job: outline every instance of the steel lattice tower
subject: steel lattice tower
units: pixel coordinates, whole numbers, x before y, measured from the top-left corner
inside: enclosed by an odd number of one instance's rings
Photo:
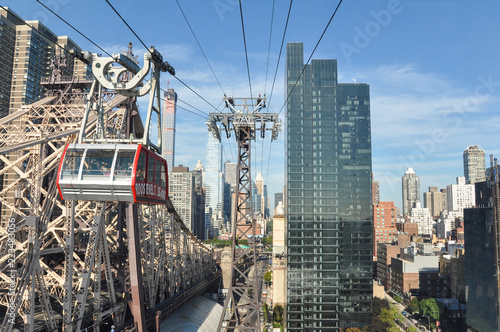
[[[228,139],[234,131],[238,145],[238,157],[237,170],[238,178],[236,212],[234,216],[232,231],[232,248],[231,252],[232,264],[230,274],[231,282],[224,305],[223,314],[219,322],[218,331],[232,330],[237,331],[260,331],[258,278],[257,278],[255,230],[257,225],[253,215],[251,188],[251,141],[255,139],[256,130],[261,130],[261,137],[264,138],[266,129],[272,132],[272,140],[277,139],[281,124],[276,113],[258,113],[265,105],[265,98],[242,98],[224,97],[225,105],[229,112],[221,113],[211,113],[207,123],[209,131],[220,141],[220,129],[225,130]],[[248,237],[249,249],[239,249],[237,241]]]

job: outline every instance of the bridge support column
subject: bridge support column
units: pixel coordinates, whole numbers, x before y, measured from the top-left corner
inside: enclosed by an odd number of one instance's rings
[[[130,279],[132,300],[129,305],[134,319],[134,324],[137,332],[145,332],[145,315],[144,294],[144,290],[142,277],[141,258],[141,248],[140,243],[138,213],[136,204],[129,204],[127,210],[127,214],[126,218],[127,222],[128,247],[129,251]]]

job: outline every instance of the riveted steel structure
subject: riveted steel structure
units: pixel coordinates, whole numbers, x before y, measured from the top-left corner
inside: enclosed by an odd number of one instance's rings
[[[149,143],[149,125],[143,126],[135,98],[148,92],[142,88],[146,86],[159,93],[159,71],[168,70],[160,55],[152,49],[145,56],[145,65],[155,64],[153,79],[144,85],[132,83],[136,74],[146,72],[133,66],[128,55],[114,55],[113,72],[102,71],[104,84],[95,78],[69,77],[49,78],[44,81],[48,96],[33,104],[24,106],[10,115],[0,119],[0,204],[2,216],[7,216],[0,230],[0,330],[49,331],[80,331],[86,329],[99,331],[101,324],[115,325],[115,332],[130,328],[140,331],[153,329],[158,316],[164,318],[173,302],[178,303],[191,288],[206,284],[214,274],[215,266],[212,252],[189,232],[168,199],[166,205],[130,204],[107,202],[60,200],[55,182],[60,157],[67,143],[103,141]],[[75,54],[81,59],[88,62],[112,63],[93,55]],[[159,108],[158,99],[150,98],[150,114]],[[116,74],[120,79],[113,81]]]
[[[267,130],[271,131],[271,140],[277,139],[281,126],[277,113],[259,113],[265,106],[266,97],[252,98],[242,98],[224,97],[225,107],[230,111],[219,113],[210,113],[207,123],[208,129],[216,139],[221,140],[220,131],[224,130],[228,139],[234,131],[238,145],[238,155],[237,172],[238,178],[236,211],[232,227],[232,247],[231,252],[232,266],[230,270],[230,285],[224,305],[223,314],[219,322],[218,331],[232,330],[237,331],[260,331],[259,306],[260,294],[258,284],[256,258],[256,222],[253,217],[252,196],[251,188],[252,183],[251,172],[251,141],[256,139],[256,131],[260,131],[263,139]],[[248,239],[249,249],[242,249],[237,246],[240,239]],[[236,264],[244,261],[245,264]]]

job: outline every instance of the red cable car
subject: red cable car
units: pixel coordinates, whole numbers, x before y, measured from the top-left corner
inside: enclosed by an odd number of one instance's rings
[[[58,170],[57,184],[61,199],[88,200],[96,201],[165,204],[168,198],[168,184],[167,165],[166,161],[154,152],[142,145],[128,144],[80,144],[76,143],[67,145],[63,153]]]

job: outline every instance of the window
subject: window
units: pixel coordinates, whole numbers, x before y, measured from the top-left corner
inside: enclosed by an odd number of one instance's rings
[[[154,183],[154,176],[155,164],[155,160],[153,156],[149,156],[148,161],[148,167],[147,182],[152,183]]]
[[[145,172],[144,172],[146,168],[146,153],[143,151],[141,151],[138,160],[136,170],[136,182],[144,182],[145,180]]]
[[[78,179],[78,175],[81,162],[82,155],[84,150],[71,150],[67,151],[62,168],[60,178],[61,180],[74,179]]]
[[[157,185],[161,185],[161,168],[162,164],[157,160],[156,162],[155,173],[155,182]]]

